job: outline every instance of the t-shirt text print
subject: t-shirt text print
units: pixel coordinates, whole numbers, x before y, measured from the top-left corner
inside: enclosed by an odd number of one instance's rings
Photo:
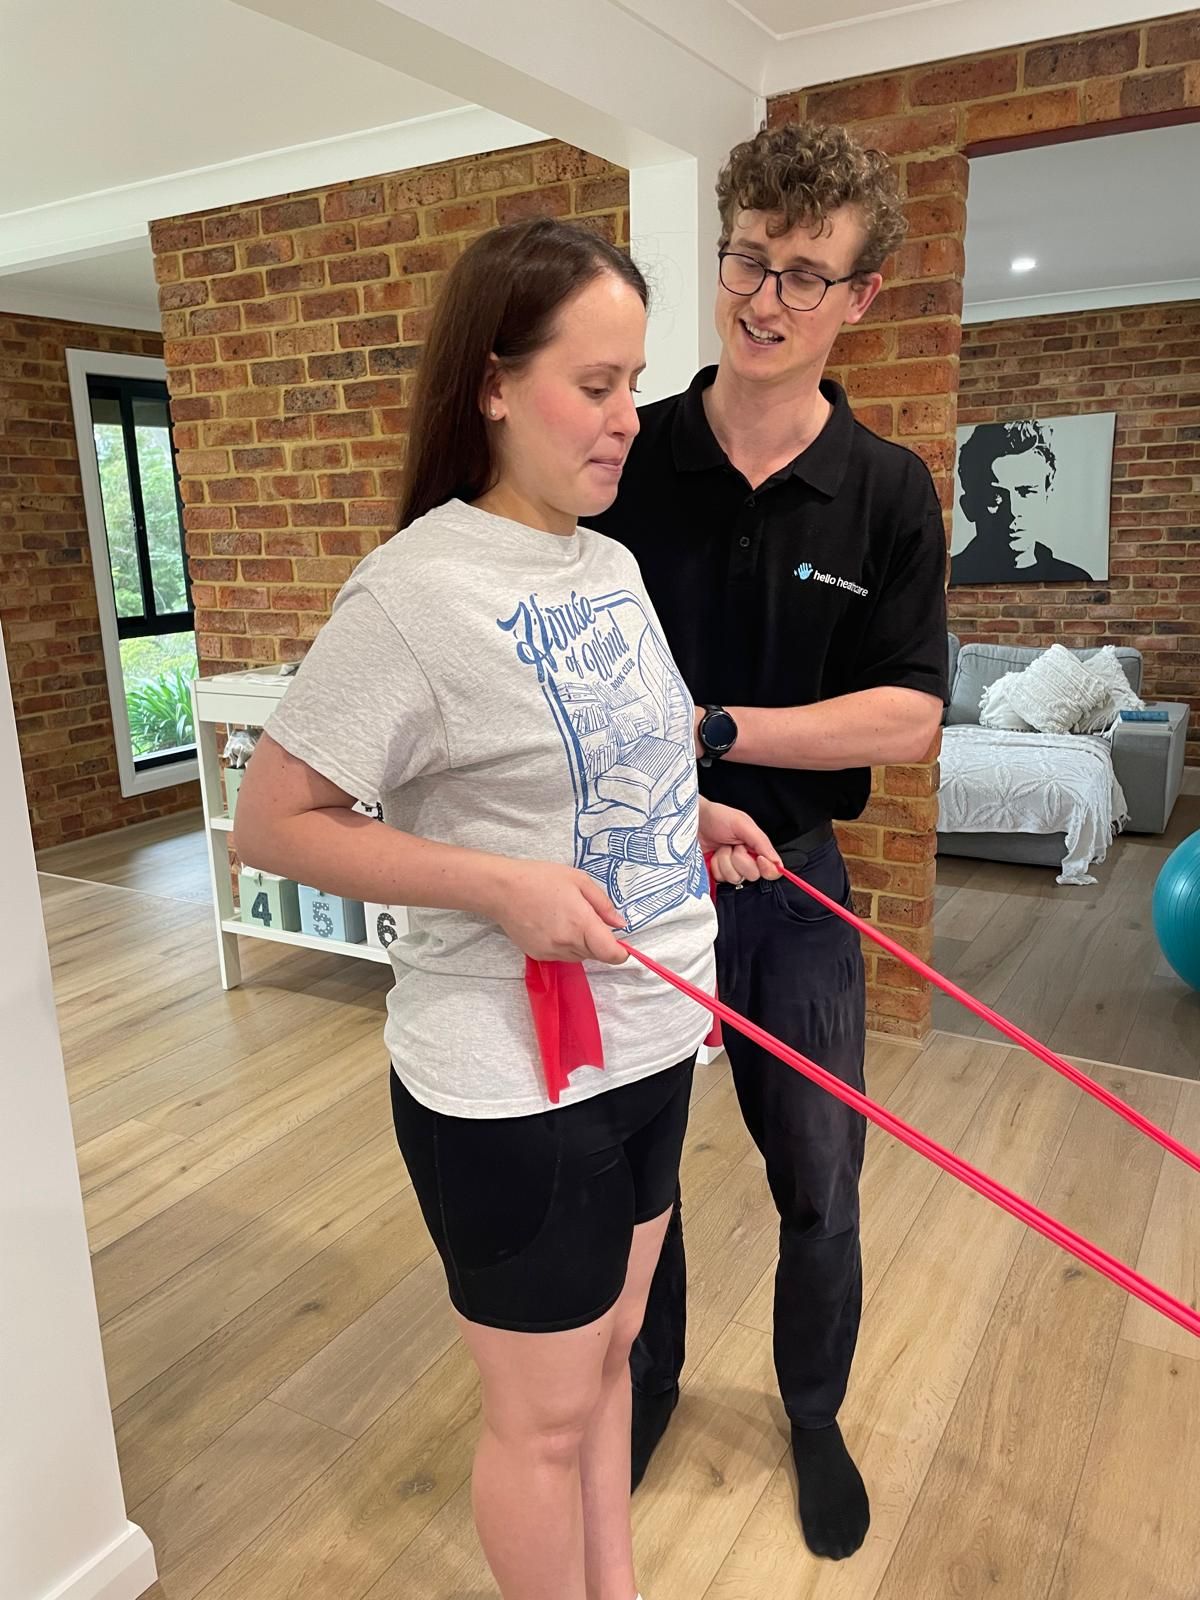
[[[542,604],[533,592],[497,624],[513,636],[518,659],[533,672],[563,744],[575,794],[575,864],[603,886],[632,933],[689,897],[705,893],[705,870],[698,840],[698,796],[691,752],[692,702],[666,647],[639,597],[625,589],[591,597],[572,592],[564,603]]]

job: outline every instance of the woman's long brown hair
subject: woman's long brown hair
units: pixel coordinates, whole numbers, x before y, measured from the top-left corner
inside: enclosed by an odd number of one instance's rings
[[[475,501],[494,484],[495,471],[482,404],[491,356],[506,370],[518,369],[552,338],[557,310],[570,298],[605,271],[630,284],[646,305],[649,296],[642,273],[625,253],[579,226],[543,218],[498,227],[474,241],[451,269],[439,299],[417,377],[399,523],[401,529],[452,498]]]

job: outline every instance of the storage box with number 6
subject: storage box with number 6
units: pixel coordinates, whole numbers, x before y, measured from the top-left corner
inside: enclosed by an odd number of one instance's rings
[[[367,942],[381,949],[387,949],[408,932],[408,913],[405,906],[368,903],[365,908]]]
[[[243,867],[239,876],[239,904],[241,921],[275,932],[300,932],[301,928],[298,885],[294,882],[271,873]]]

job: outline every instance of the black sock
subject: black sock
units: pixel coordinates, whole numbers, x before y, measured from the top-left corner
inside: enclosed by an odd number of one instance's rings
[[[631,1444],[631,1492],[638,1489],[655,1449],[663,1436],[679,1399],[679,1388],[676,1384],[669,1390],[655,1394],[643,1394],[635,1388],[633,1392],[633,1410]]]
[[[798,1481],[799,1513],[807,1545],[814,1554],[836,1560],[845,1559],[860,1548],[870,1525],[870,1506],[863,1480],[846,1448],[837,1422],[823,1428],[808,1430],[792,1425],[792,1446]]]

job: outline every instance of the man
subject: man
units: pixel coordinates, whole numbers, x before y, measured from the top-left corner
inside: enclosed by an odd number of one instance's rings
[[[967,520],[975,525],[976,536],[951,562],[951,584],[1072,581],[1088,583],[1093,579],[1084,569],[1056,558],[1042,535],[1048,536],[1050,505],[1057,465],[1049,430],[1034,420],[979,425],[973,429],[959,453],[960,507]]]
[[[715,308],[723,355],[682,394],[646,407],[616,505],[596,523],[634,551],[696,706],[702,792],[749,810],[794,870],[846,905],[850,887],[831,821],[859,816],[869,797],[871,764],[920,761],[932,746],[946,692],[945,543],[942,517],[929,473],[918,458],[856,424],[842,388],[821,376],[841,326],[860,322],[882,286],[878,268],[905,233],[902,210],[886,159],[858,147],[843,129],[791,125],[763,132],[734,150],[719,180],[721,280]],[[857,1337],[861,1305],[858,1191],[864,1136],[863,1119],[729,1028],[724,1033],[743,1116],[762,1155],[781,1224],[774,1343],[778,1378],[792,1429],[802,1527],[813,1552],[839,1559],[857,1550],[869,1526],[869,1499],[837,1425]],[[750,881],[719,888],[718,986],[722,999],[858,1088],[862,1088],[866,993],[858,935],[791,884]],[[683,1358],[685,1267],[678,1212],[671,1228],[633,1359],[635,1487],[676,1403]]]

